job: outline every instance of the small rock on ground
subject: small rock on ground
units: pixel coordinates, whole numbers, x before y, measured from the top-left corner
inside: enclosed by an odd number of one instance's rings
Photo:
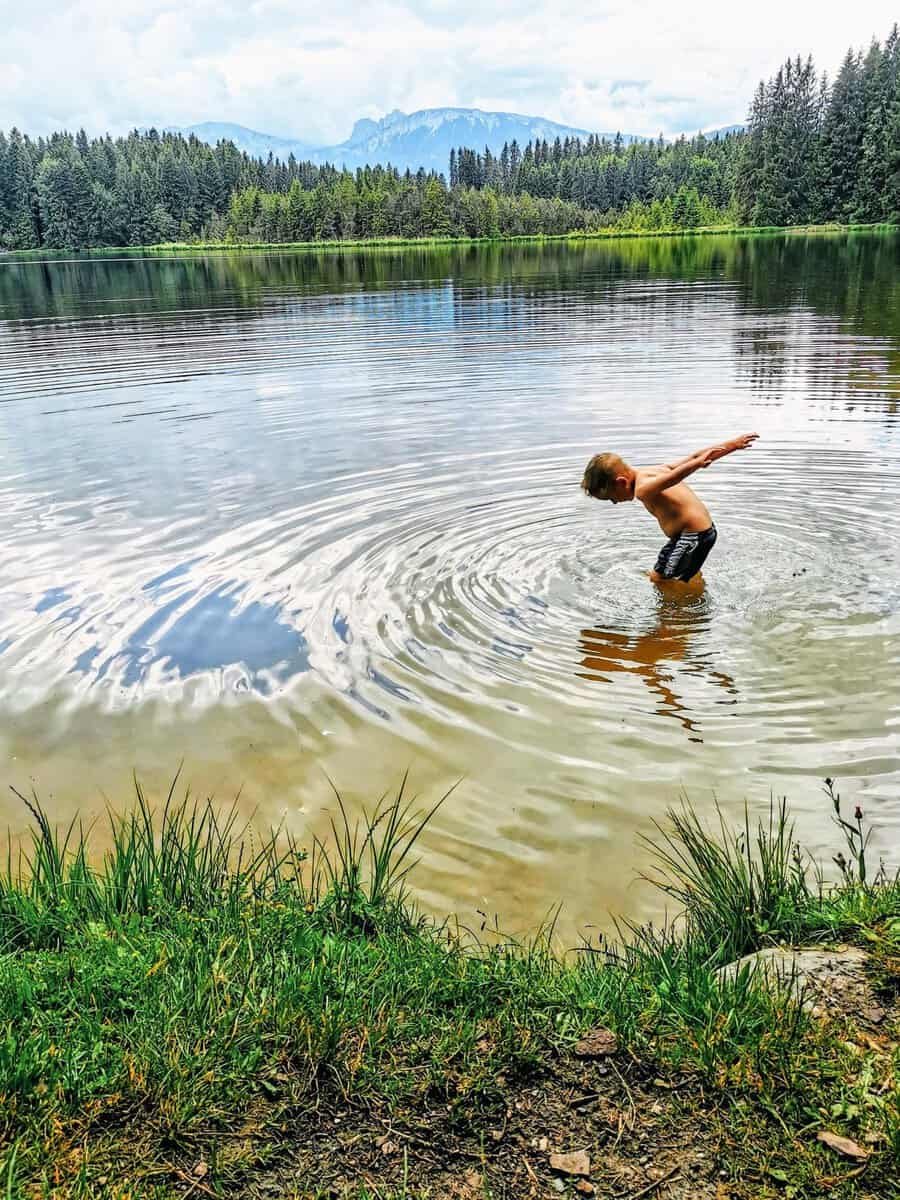
[[[866,969],[869,959],[865,951],[854,947],[835,949],[799,949],[770,947],[748,955],[720,969],[719,976],[732,980],[744,969],[759,971],[770,980],[777,980],[789,988],[797,998],[802,998],[806,1008],[813,1009],[818,1006],[865,1014],[870,1009],[874,1018],[878,1018],[878,1007],[873,996]]]
[[[600,1026],[589,1031],[575,1046],[575,1055],[582,1058],[600,1058],[610,1056],[616,1053],[618,1046],[617,1037],[613,1031],[605,1027]]]
[[[549,1162],[551,1168],[559,1173],[570,1176],[586,1176],[590,1174],[590,1159],[586,1151],[580,1150],[568,1153],[555,1153],[550,1155]]]

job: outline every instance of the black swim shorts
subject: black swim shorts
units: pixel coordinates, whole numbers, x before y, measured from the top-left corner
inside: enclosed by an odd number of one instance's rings
[[[698,573],[717,539],[717,530],[712,524],[709,529],[699,532],[686,532],[671,538],[661,550],[655,565],[655,572],[664,579],[672,579],[687,582]]]

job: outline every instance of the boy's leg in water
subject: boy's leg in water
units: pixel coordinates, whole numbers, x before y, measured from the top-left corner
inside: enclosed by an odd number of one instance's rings
[[[654,569],[647,573],[650,581],[661,590],[665,592],[685,593],[690,592],[702,593],[705,588],[705,580],[699,572],[688,581],[666,578],[662,576]]]

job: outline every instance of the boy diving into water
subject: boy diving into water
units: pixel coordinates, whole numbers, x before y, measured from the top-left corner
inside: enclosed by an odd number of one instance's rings
[[[759,436],[755,433],[749,433],[719,444],[707,447],[673,463],[633,468],[617,455],[609,453],[595,455],[588,463],[581,486],[591,496],[616,503],[638,499],[657,520],[668,541],[660,552],[650,578],[655,583],[673,580],[687,582],[697,575],[718,536],[707,507],[683,480],[696,471],[737,450],[748,448]]]

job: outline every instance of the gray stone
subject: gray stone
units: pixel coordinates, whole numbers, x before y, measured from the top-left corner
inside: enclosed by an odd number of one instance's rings
[[[732,980],[745,969],[785,986],[811,1010],[819,1003],[829,1008],[862,1007],[871,1002],[866,966],[870,958],[864,951],[854,947],[802,949],[771,947],[748,955],[720,969],[718,973],[721,977]]]

